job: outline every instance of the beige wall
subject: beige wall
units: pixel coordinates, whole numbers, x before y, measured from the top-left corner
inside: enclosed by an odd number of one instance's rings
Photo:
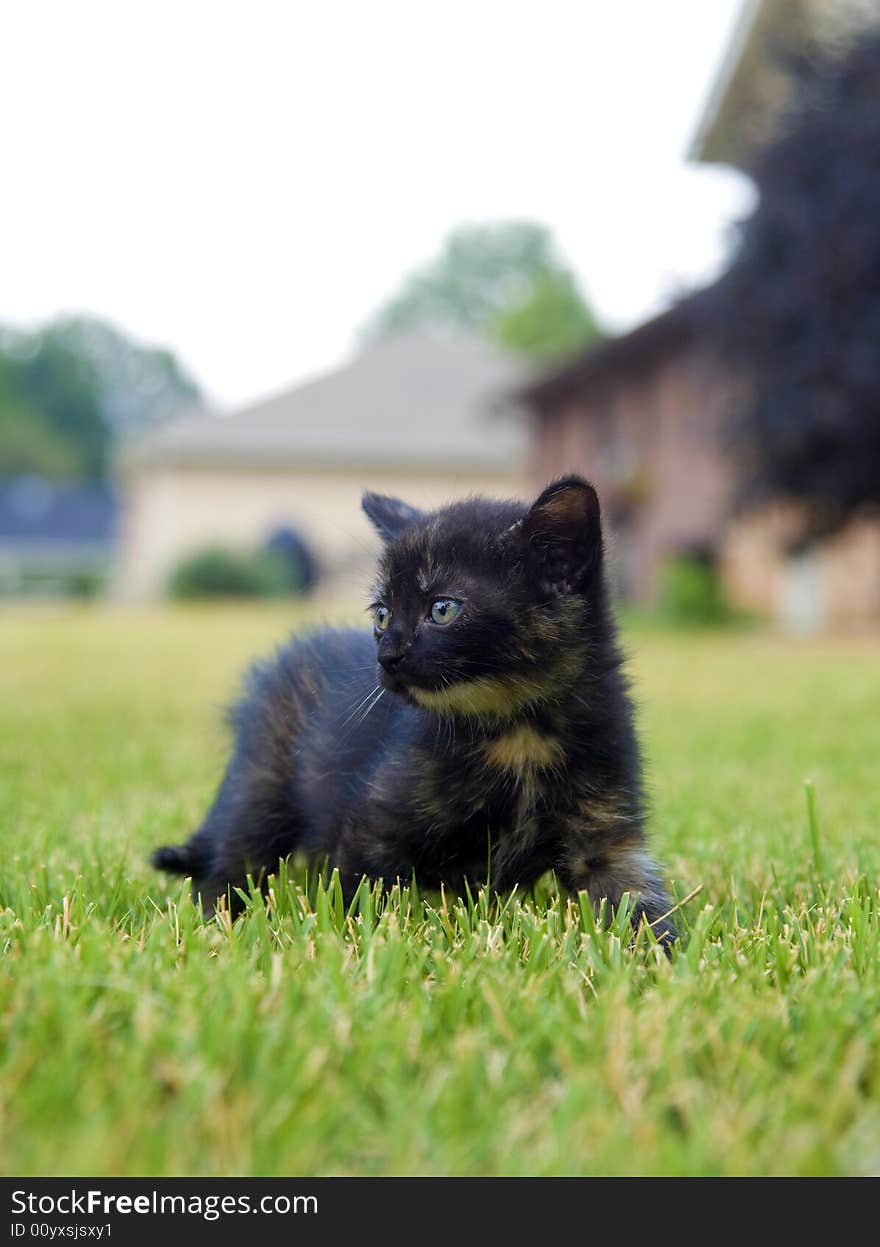
[[[793,509],[779,505],[762,508],[732,522],[725,536],[721,560],[726,588],[735,602],[797,630],[858,627],[880,621],[880,519],[860,519],[852,522],[838,534],[797,557],[786,552],[799,527],[797,516]]]
[[[365,590],[378,547],[374,534],[359,505],[364,488],[400,496],[414,505],[429,508],[473,492],[499,496],[525,496],[529,490],[522,476],[514,472],[496,476],[449,472],[426,473],[365,470],[359,471],[142,465],[130,467],[123,483],[122,531],[115,584],[118,595],[129,598],[145,598],[159,593],[169,570],[181,556],[211,543],[250,548],[262,542],[276,527],[294,525],[310,544],[328,575],[327,591],[357,597]]]

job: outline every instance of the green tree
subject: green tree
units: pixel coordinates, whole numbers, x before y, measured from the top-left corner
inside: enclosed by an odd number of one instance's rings
[[[47,341],[68,351],[77,358],[88,361],[97,379],[101,409],[105,422],[114,433],[136,430],[200,401],[201,395],[196,383],[170,351],[160,347],[146,347],[134,342],[110,324],[92,317],[66,317],[54,321],[43,334]]]
[[[791,103],[773,140],[753,158],[752,173],[759,193],[753,213],[740,227],[737,247],[727,274],[711,289],[703,309],[707,329],[716,335],[743,397],[729,419],[728,444],[738,457],[743,500],[788,499],[804,517],[797,545],[832,534],[859,513],[874,514],[880,506],[880,24],[874,24],[848,46],[787,62],[797,72]]]
[[[56,479],[72,478],[81,475],[81,459],[75,447],[47,422],[40,412],[25,406],[0,403],[0,477],[37,474]]]
[[[400,290],[382,305],[366,327],[365,336],[373,341],[407,329],[435,326],[463,329],[480,333],[520,353],[545,360],[578,349],[598,336],[596,322],[570,268],[564,263],[551,232],[542,225],[524,220],[460,226],[449,235],[436,259],[406,278]]]
[[[142,427],[198,399],[198,389],[169,351],[137,345],[116,329],[94,318],[65,316],[36,331],[0,329],[0,476],[35,471],[51,477],[103,478],[107,472],[113,443],[119,434]]]
[[[29,333],[5,333],[4,338],[11,383],[16,393],[15,407],[20,415],[13,424],[20,438],[29,426],[33,428],[35,445],[46,451],[45,431],[52,433],[51,446],[67,449],[67,460],[76,476],[97,478],[104,474],[109,436],[102,412],[99,379],[91,359],[76,352],[51,326],[46,330]]]
[[[487,327],[492,337],[506,347],[537,359],[549,361],[574,353],[599,337],[600,332],[591,310],[582,297],[573,274],[563,269],[536,275],[526,298],[500,313]]]

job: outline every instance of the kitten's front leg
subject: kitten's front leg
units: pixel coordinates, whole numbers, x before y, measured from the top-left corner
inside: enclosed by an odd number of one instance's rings
[[[337,841],[331,855],[331,865],[337,867],[346,903],[350,904],[363,877],[371,883],[382,880],[384,891],[390,890],[398,881],[404,885],[412,881],[413,863],[392,820],[377,817],[374,811],[362,810],[349,815],[340,829]]]
[[[567,820],[556,870],[564,886],[572,892],[587,891],[595,909],[604,898],[608,907],[618,908],[624,892],[631,894],[636,901],[632,916],[633,927],[638,927],[643,916],[651,926],[654,934],[668,952],[676,937],[675,926],[666,915],[671,905],[660,871],[646,849],[644,834],[636,818],[627,829],[625,817],[618,809],[611,813],[613,803],[605,801],[587,804],[573,817]]]

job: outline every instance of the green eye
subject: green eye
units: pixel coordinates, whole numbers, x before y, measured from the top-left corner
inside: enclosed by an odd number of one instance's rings
[[[384,632],[387,628],[390,622],[391,612],[388,606],[380,605],[375,608],[374,615],[374,626],[377,632]]]
[[[434,601],[429,612],[429,619],[436,624],[446,624],[455,619],[462,609],[463,603],[458,600],[447,598],[441,598]]]

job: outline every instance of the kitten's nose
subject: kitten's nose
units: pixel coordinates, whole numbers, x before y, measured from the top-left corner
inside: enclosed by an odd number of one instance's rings
[[[399,666],[405,655],[405,651],[389,651],[379,655],[379,662],[383,669],[390,673],[394,672]]]

